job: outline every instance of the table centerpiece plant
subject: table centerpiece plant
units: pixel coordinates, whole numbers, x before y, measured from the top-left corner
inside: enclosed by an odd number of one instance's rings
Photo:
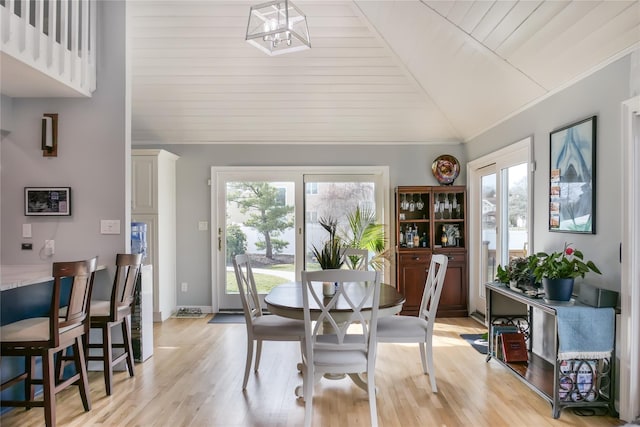
[[[329,234],[329,239],[327,240],[319,247],[312,245],[312,253],[323,270],[332,269],[340,269],[343,264],[343,256],[345,247],[341,240],[337,235],[337,219],[331,217],[326,218],[320,218],[319,223]]]
[[[572,247],[571,244],[565,243],[563,251],[548,254],[544,252],[539,252],[535,254],[536,262],[532,264],[533,273],[537,281],[542,281],[547,300],[560,301],[570,301],[573,290],[575,278],[580,277],[584,278],[585,274],[589,272],[601,273],[597,266],[591,261],[584,261],[584,256],[582,252]]]
[[[312,245],[312,252],[319,264],[322,270],[335,269],[340,269],[344,262],[343,258],[345,246],[337,235],[337,219],[331,217],[326,218],[320,218],[318,222],[329,234],[329,239],[324,242],[320,248]],[[332,283],[323,283],[323,295],[330,296],[334,294],[336,284]]]

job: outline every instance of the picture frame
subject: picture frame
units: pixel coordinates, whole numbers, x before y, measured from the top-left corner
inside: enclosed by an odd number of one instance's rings
[[[24,212],[25,216],[71,216],[71,187],[24,187]]]
[[[596,150],[597,116],[592,116],[550,132],[549,210],[549,231],[588,234],[596,234]]]

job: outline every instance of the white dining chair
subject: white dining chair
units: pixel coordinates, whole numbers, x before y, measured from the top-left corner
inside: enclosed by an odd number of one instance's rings
[[[378,271],[342,270],[322,270],[324,271],[302,272],[302,289],[305,332],[304,347],[303,395],[305,402],[305,426],[311,426],[313,407],[313,390],[316,382],[324,374],[366,374],[367,388],[372,426],[377,426],[377,418],[375,386],[376,330],[380,292],[380,277]],[[325,282],[337,284],[335,294],[329,298],[323,295],[322,289]]]
[[[274,315],[263,315],[259,298],[248,254],[239,254],[233,260],[233,265],[244,312],[247,335],[247,349],[245,369],[242,390],[246,389],[254,351],[254,342],[256,343],[254,371],[258,372],[263,341],[297,341],[301,342],[304,336],[305,330],[303,321]]]
[[[418,343],[420,351],[423,370],[425,374],[429,375],[432,391],[436,394],[437,388],[433,363],[432,340],[434,324],[440,297],[442,290],[448,263],[447,255],[435,254],[431,259],[418,317],[400,315],[384,317],[378,320],[377,331],[377,338],[379,343]]]
[[[369,252],[367,249],[351,248],[346,248],[343,253],[343,260],[344,264],[348,269],[355,270],[368,270],[369,262]]]

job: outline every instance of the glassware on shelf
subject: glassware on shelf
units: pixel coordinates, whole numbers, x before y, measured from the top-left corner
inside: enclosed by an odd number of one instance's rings
[[[442,215],[440,211],[440,202],[438,201],[437,200],[434,204],[434,218],[437,219],[441,219],[442,217]]]
[[[458,206],[457,199],[455,195],[453,195],[453,197],[451,205],[452,214],[452,218],[459,218],[459,211]]]
[[[448,193],[447,195],[443,194],[444,198],[443,211],[443,218],[446,219],[450,219],[451,217],[451,213],[450,194]]]
[[[422,199],[421,194],[419,194],[419,198],[417,202],[416,203],[416,209],[421,210],[423,209],[425,204],[424,203]]]
[[[406,198],[406,194],[403,194],[402,200],[400,204],[400,209],[403,210],[407,210],[408,208],[408,203]]]
[[[410,212],[414,212],[415,210],[415,204],[414,199],[413,201],[414,196],[412,193],[409,198],[409,210]]]

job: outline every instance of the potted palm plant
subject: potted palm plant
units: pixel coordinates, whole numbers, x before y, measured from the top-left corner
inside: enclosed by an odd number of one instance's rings
[[[584,256],[582,252],[571,247],[570,244],[565,243],[563,251],[550,253],[540,252],[534,255],[537,259],[533,266],[533,273],[537,281],[542,281],[545,295],[548,300],[559,301],[569,301],[572,295],[575,278],[580,277],[584,277],[586,273],[590,272],[601,273],[597,266],[591,261],[584,261]]]
[[[365,249],[376,255],[371,259],[370,265],[377,270],[381,270],[384,261],[389,259],[389,254],[386,248],[385,226],[379,223],[378,224],[375,211],[370,208],[362,208],[358,205],[355,209],[347,214],[347,227],[339,232],[339,237],[346,247],[360,249]],[[353,262],[357,262],[357,259],[352,259]]]

